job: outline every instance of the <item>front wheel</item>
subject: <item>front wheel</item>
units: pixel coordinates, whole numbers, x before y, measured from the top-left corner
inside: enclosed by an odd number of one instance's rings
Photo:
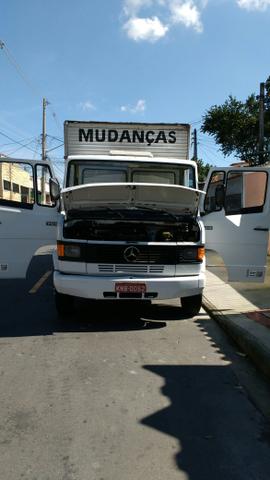
[[[182,311],[184,315],[190,318],[196,316],[199,312],[202,306],[202,294],[186,297],[181,298]]]
[[[73,302],[74,300],[72,296],[64,294],[58,293],[60,292],[55,291],[55,303],[56,309],[58,313],[60,316],[64,315],[68,315],[72,313],[73,307]]]

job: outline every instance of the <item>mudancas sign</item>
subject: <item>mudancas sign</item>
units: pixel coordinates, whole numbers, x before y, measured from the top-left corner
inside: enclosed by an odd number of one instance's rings
[[[111,150],[116,149],[120,151],[144,151],[151,152],[154,157],[160,157],[184,159],[188,159],[190,126],[186,124],[151,124],[87,122],[66,121],[64,125],[65,145],[65,157],[75,155],[109,155]]]
[[[121,131],[114,129],[104,129],[106,128],[99,129],[87,128],[89,129],[79,128],[79,142],[107,142],[133,144],[146,144],[149,146],[153,143],[169,143],[171,144],[176,143],[176,131],[174,130],[167,131],[163,130],[146,130],[132,129],[134,130],[124,129]]]

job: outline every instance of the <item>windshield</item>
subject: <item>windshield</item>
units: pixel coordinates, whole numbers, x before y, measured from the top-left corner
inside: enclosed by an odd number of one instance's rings
[[[79,160],[70,162],[68,170],[67,183],[67,187],[70,187],[83,184],[96,183],[123,183],[127,182],[142,183],[152,183],[176,185],[180,185],[193,188],[196,188],[195,181],[195,172],[193,167],[189,165],[170,164],[166,164],[150,162],[140,162],[110,161],[97,162],[93,161],[81,161]]]

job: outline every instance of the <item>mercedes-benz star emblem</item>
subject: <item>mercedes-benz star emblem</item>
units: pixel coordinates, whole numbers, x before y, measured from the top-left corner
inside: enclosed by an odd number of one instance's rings
[[[124,250],[124,259],[128,262],[135,262],[137,259],[140,253],[139,249],[133,246],[129,247]]]

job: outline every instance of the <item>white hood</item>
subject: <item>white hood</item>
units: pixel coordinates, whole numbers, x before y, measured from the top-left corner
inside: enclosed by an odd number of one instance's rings
[[[195,215],[198,209],[200,194],[204,193],[202,191],[182,186],[172,185],[141,183],[100,183],[98,184],[90,184],[67,188],[62,190],[62,198],[65,211],[73,210],[104,207],[116,208],[141,207],[150,207],[156,209],[164,209],[176,214],[186,214]]]

